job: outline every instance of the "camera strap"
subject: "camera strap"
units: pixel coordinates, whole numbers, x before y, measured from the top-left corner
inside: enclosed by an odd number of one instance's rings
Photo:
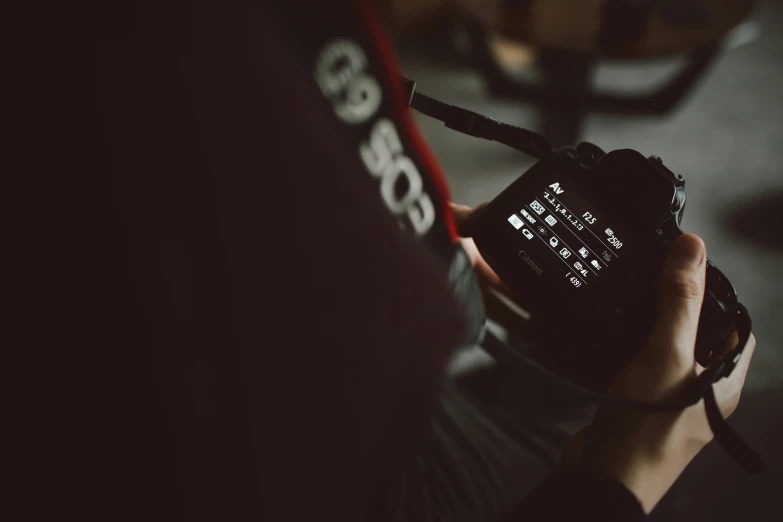
[[[553,148],[546,138],[535,132],[508,124],[463,108],[450,105],[422,94],[416,91],[414,81],[401,77],[408,101],[408,105],[415,110],[442,122],[449,128],[468,135],[504,144],[538,159],[542,159],[553,152]]]
[[[633,407],[651,412],[667,412],[678,411],[694,405],[703,399],[708,421],[717,441],[728,455],[748,473],[757,474],[763,471],[764,466],[762,458],[734,431],[721,414],[714,392],[713,383],[724,377],[728,377],[739,359],[742,350],[736,350],[720,361],[706,369],[680,398],[674,400],[658,402],[650,402],[626,399],[602,394],[579,385],[554,372],[543,367],[533,359],[514,349],[490,330],[488,328],[482,345],[488,353],[504,363],[513,365],[520,364],[533,368],[545,377],[579,396],[610,404]],[[743,348],[747,344],[751,331],[751,320],[744,306],[739,304],[736,326],[738,335],[738,347]]]
[[[579,385],[545,368],[529,357],[514,349],[488,329],[482,346],[492,355],[510,364],[523,364],[534,367],[537,371],[578,395],[604,403],[633,407],[651,412],[670,412],[685,409],[704,399],[707,418],[716,440],[730,457],[749,473],[758,475],[764,468],[763,460],[728,424],[720,411],[714,392],[713,383],[730,375],[739,360],[751,333],[751,320],[746,308],[738,302],[736,325],[738,336],[737,348],[720,360],[706,369],[680,399],[658,402],[646,402],[604,395]],[[504,123],[477,113],[439,101],[415,91],[415,82],[401,77],[410,108],[443,122],[446,127],[468,135],[504,144],[539,159],[546,157],[554,151],[551,144],[541,135],[532,131]]]

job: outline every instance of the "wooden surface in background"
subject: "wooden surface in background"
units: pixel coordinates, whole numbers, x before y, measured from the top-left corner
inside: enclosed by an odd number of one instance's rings
[[[381,0],[380,4],[386,22],[393,30],[403,32],[414,31],[423,27],[434,19],[441,16],[448,17],[458,4],[452,0]]]
[[[639,40],[621,49],[607,53],[598,48],[598,36],[601,26],[601,13],[606,0],[532,0],[526,9],[518,13],[510,12],[501,8],[503,2],[499,0],[461,0],[462,7],[467,15],[476,18],[493,33],[497,33],[511,40],[538,48],[563,50],[573,53],[595,56],[637,57],[663,55],[685,51],[717,41],[749,15],[757,0],[704,0],[712,16],[707,24],[688,27],[677,24],[665,19],[656,8],[652,10],[646,30]]]

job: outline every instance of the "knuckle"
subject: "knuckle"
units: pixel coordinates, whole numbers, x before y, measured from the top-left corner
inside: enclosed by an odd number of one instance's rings
[[[722,406],[722,412],[726,418],[733,414],[736,410],[738,406],[740,401],[741,393],[738,392],[730,397]]]
[[[721,412],[726,419],[735,412],[738,407],[741,398],[744,381],[743,376],[739,375],[735,376],[733,374],[729,380],[716,384],[716,396]]]
[[[678,270],[673,272],[666,285],[668,290],[674,297],[688,300],[700,298],[703,293],[703,283],[693,270]]]

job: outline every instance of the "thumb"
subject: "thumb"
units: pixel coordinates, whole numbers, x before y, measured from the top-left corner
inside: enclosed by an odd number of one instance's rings
[[[676,364],[684,370],[693,368],[695,361],[695,344],[701,307],[704,295],[706,258],[706,250],[703,242],[698,236],[691,234],[684,234],[677,239],[670,250],[661,275],[661,293],[657,321],[648,345],[645,350],[656,361],[665,361]]]

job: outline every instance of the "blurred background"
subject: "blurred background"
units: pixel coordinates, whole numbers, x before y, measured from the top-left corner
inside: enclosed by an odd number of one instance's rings
[[[683,222],[684,231],[697,233],[705,240],[710,258],[729,276],[752,315],[758,344],[740,407],[730,421],[767,462],[762,476],[748,477],[713,443],[695,460],[654,513],[653,520],[709,520],[716,521],[783,520],[783,421],[783,100],[783,0],[385,0],[381,2],[386,21],[395,38],[404,74],[415,80],[421,92],[506,122],[541,132],[557,146],[589,141],[606,149],[633,148],[647,155],[659,155],[670,169],[685,176],[688,200]],[[490,200],[533,164],[533,159],[509,148],[452,132],[438,122],[417,114],[419,124],[449,178],[453,201],[474,205]]]

